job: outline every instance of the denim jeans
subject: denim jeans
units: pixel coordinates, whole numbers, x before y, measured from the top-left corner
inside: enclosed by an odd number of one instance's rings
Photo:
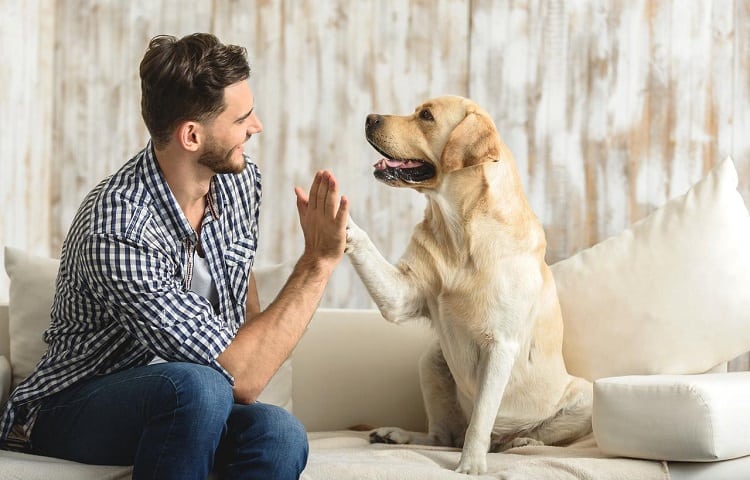
[[[133,465],[133,479],[184,480],[188,479],[205,480],[213,469],[222,479],[295,479],[299,477],[307,461],[308,448],[306,432],[298,420],[282,408],[260,403],[246,405],[234,403],[231,386],[221,374],[209,367],[187,363],[160,363],[131,369],[85,381],[44,400],[31,435],[33,453],[92,464]]]

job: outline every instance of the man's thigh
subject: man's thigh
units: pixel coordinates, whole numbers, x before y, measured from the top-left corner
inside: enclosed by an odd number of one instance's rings
[[[144,430],[151,419],[170,414],[177,406],[175,395],[175,378],[210,368],[198,365],[179,363],[163,363],[134,368],[85,381],[47,399],[43,403],[33,429],[31,439],[34,453],[94,464],[133,465]]]

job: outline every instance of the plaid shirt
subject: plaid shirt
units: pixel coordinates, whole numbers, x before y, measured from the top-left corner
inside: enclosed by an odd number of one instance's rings
[[[15,389],[0,420],[0,443],[11,449],[28,449],[30,433],[42,399],[89,378],[147,364],[156,356],[172,361],[191,362],[211,366],[224,374],[232,384],[234,379],[215,360],[224,351],[245,319],[249,277],[256,250],[261,187],[258,168],[246,157],[247,167],[240,175],[224,174],[213,176],[201,230],[202,247],[218,292],[219,310],[217,314],[209,301],[190,290],[194,252],[198,238],[176,201],[161,172],[150,141],[146,148],[91,191],[78,210],[63,246],[50,325],[44,336],[48,349],[34,372]]]

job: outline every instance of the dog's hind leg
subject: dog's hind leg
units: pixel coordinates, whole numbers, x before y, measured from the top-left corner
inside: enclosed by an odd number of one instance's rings
[[[566,445],[591,433],[592,429],[591,417],[593,393],[591,383],[581,378],[571,377],[571,381],[560,403],[560,408],[550,417],[542,421],[532,429],[524,431],[517,437],[509,441],[493,445],[492,451],[503,451],[509,448],[528,445]]]
[[[458,447],[462,447],[467,426],[466,416],[458,404],[455,383],[438,343],[436,341],[420,359],[420,380],[428,421],[428,432],[411,432],[395,427],[385,427],[374,430],[370,435],[371,443],[389,443],[431,445]]]
[[[581,378],[571,376],[571,381],[561,401],[561,407],[554,416],[542,422],[532,436],[548,445],[563,445],[568,444],[592,432],[591,418],[593,398],[593,387],[591,383]]]

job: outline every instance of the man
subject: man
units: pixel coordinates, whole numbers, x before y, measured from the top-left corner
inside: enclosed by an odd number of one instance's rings
[[[50,328],[44,334],[49,347],[34,373],[15,390],[0,423],[0,438],[10,447],[87,463],[133,465],[133,479],[205,479],[213,468],[225,478],[298,479],[307,459],[307,435],[297,420],[281,408],[257,403],[256,398],[299,340],[317,306],[331,274],[343,255],[348,204],[331,172],[317,172],[308,195],[296,187],[297,207],[305,242],[304,251],[276,300],[261,313],[251,268],[256,254],[260,197],[260,172],[243,153],[243,144],[262,129],[248,81],[250,72],[244,48],[222,44],[210,34],[195,34],[179,39],[163,35],[152,39],[140,67],[143,118],[152,138],[147,147],[94,189],[82,203],[63,246]]]

